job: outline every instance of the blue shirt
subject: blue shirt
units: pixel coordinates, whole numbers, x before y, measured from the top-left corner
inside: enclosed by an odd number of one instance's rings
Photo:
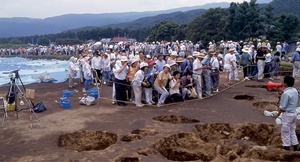
[[[285,89],[283,95],[282,93],[281,100],[280,109],[284,110],[288,112],[295,112],[298,104],[298,91],[293,87],[289,87]]]
[[[163,71],[163,68],[165,64],[166,64],[164,60],[160,61],[161,60],[156,60],[155,64],[156,63],[155,67],[156,69],[156,70],[160,72],[161,71]]]
[[[292,55],[292,61],[300,61],[300,54],[298,52],[294,52]]]

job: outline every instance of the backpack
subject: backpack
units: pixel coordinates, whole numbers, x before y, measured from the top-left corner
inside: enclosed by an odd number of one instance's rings
[[[43,112],[47,110],[41,101],[40,103],[36,104],[32,109],[33,111],[39,113],[39,112]]]

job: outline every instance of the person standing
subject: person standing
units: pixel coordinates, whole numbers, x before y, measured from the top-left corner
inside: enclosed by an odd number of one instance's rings
[[[101,70],[101,62],[102,60],[100,56],[100,53],[96,52],[94,53],[94,57],[92,58],[91,65],[93,73],[94,79],[95,77],[94,82],[95,84],[98,83],[102,82],[101,81],[101,75],[102,77]]]
[[[68,70],[69,80],[69,88],[75,88],[74,84],[74,80],[77,74],[77,70],[76,69],[75,64],[77,60],[78,59],[72,56],[69,60]]]
[[[288,53],[289,55],[290,49],[289,45],[285,40],[282,47],[282,53],[281,60],[283,56],[284,60],[284,61],[288,62],[289,60]]]
[[[166,64],[164,67],[163,71],[160,72],[157,77],[154,83],[154,89],[160,94],[161,94],[160,98],[158,100],[157,107],[160,107],[162,103],[163,105],[165,101],[165,99],[169,96],[169,92],[165,88],[168,82],[168,80],[171,80],[173,78],[169,72],[171,68],[170,65]]]
[[[219,90],[219,76],[221,73],[220,69],[221,67],[220,60],[221,62],[223,57],[222,54],[219,54],[212,62],[212,79],[213,91],[214,93],[218,93],[219,92],[218,88]]]
[[[293,77],[295,78],[300,76],[300,48],[295,49],[297,50],[292,54],[292,61],[291,61],[293,64]]]
[[[126,75],[128,71],[127,61],[128,61],[126,56],[121,56],[121,58],[120,62],[117,62],[113,71],[114,72],[115,80],[115,88],[116,98],[118,106],[124,106],[128,105],[123,101],[126,101],[127,97],[126,92],[127,87],[126,86],[127,83],[126,79]]]
[[[272,58],[271,65],[272,63],[272,66],[270,74],[270,80],[278,79],[279,61],[280,63],[280,53],[281,52],[277,51]]]
[[[101,67],[103,74],[103,80],[104,80],[103,84],[105,85],[108,80],[109,82],[110,78],[111,67],[110,64],[110,59],[108,58],[108,54],[106,53],[105,52],[102,60],[103,61],[102,68]]]
[[[198,99],[202,99],[202,69],[203,69],[201,61],[204,59],[205,55],[202,53],[200,54],[194,54],[194,55],[196,58],[193,63],[193,78],[195,82],[195,86],[197,94]]]
[[[224,82],[225,87],[229,86],[230,82],[230,72],[234,70],[235,66],[234,68],[234,59],[233,55],[235,50],[232,47],[230,50],[229,48],[229,53],[226,54],[224,58],[224,64],[225,80],[225,84]]]
[[[293,147],[294,151],[298,151],[298,141],[296,133],[296,123],[297,117],[296,119],[297,114],[296,109],[298,106],[298,93],[297,89],[293,87],[295,79],[293,77],[289,76],[285,76],[283,81],[283,85],[286,89],[283,91],[279,89],[278,88],[278,92],[283,95],[281,95],[281,102],[279,107],[279,111],[277,115],[274,115],[274,118],[278,118],[280,114],[282,114],[281,137],[284,149],[289,150],[291,145]]]
[[[133,79],[131,83],[135,98],[135,103],[137,107],[143,107],[144,105],[141,101],[142,93],[143,91],[142,86],[146,86],[150,83],[144,81],[145,76],[144,74],[148,69],[148,64],[144,62],[143,61],[140,65],[140,70],[138,70],[135,74]]]
[[[83,72],[85,83],[84,81],[85,87],[85,93],[88,90],[93,78],[92,72],[90,64],[90,57],[87,56],[83,59],[85,59],[83,65]]]
[[[201,63],[202,63],[203,68],[202,72],[203,76],[203,83],[204,93],[206,96],[210,96],[211,94],[211,60],[214,54],[215,54],[213,50],[209,50],[208,55],[206,55],[204,59],[203,59]]]
[[[258,49],[256,57],[257,62],[258,74],[258,82],[263,82],[262,77],[263,79],[263,75],[265,64],[265,56],[267,53],[266,47],[266,43],[264,42],[263,41],[262,46],[260,49]]]
[[[164,56],[161,54],[160,53],[157,57],[157,60],[155,62],[155,67],[158,72],[164,71],[163,70],[163,69],[166,63],[164,59]]]
[[[250,80],[249,77],[250,71],[250,67],[252,63],[250,52],[250,49],[248,48],[243,48],[242,51],[243,53],[241,57],[241,64],[243,67],[244,79],[246,80]]]

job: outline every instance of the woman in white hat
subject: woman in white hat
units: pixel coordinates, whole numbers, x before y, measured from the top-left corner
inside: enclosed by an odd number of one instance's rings
[[[78,59],[72,56],[69,60],[68,70],[69,82],[69,88],[75,88],[74,84],[74,80],[77,75],[77,72],[75,64],[77,60]]]
[[[107,80],[110,80],[110,73],[111,71],[110,60],[108,56],[108,53],[104,53],[104,55],[102,59],[103,64],[102,65],[101,69],[103,72],[103,82],[104,80],[103,84],[105,85],[107,82]]]
[[[168,80],[171,80],[173,78],[170,73],[170,65],[166,64],[167,65],[164,65],[163,71],[160,72],[157,77],[154,83],[154,89],[161,95],[158,101],[157,106],[160,107],[162,103],[163,105],[165,101],[165,99],[169,96],[169,92],[165,88],[168,82]]]
[[[145,77],[144,73],[148,70],[148,64],[144,62],[143,61],[140,65],[140,70],[138,70],[136,74],[135,73],[134,78],[131,85],[134,93],[135,99],[135,103],[137,107],[141,107],[145,106],[141,103],[141,98],[143,90],[142,91],[142,86],[148,86],[149,84],[148,82],[144,81]]]

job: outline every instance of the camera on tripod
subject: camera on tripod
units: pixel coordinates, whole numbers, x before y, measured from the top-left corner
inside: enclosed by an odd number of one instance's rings
[[[15,71],[3,72],[3,74],[9,74],[11,80],[12,79],[19,78],[19,70],[13,70]]]

